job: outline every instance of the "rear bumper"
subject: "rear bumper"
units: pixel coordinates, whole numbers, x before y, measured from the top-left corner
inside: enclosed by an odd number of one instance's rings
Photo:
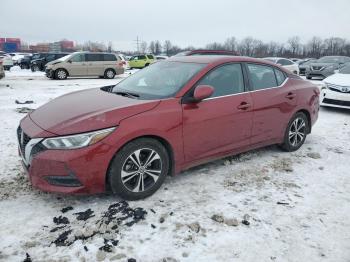
[[[342,108],[350,109],[350,93],[346,93],[334,91],[327,89],[323,89],[321,93],[321,106],[335,107]]]

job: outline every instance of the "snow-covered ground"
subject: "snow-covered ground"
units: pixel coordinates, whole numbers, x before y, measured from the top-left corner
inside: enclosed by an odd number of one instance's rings
[[[292,153],[282,152],[276,145],[231,157],[194,168],[174,177],[169,177],[159,191],[143,201],[126,202],[112,195],[84,196],[67,196],[43,193],[30,187],[28,179],[23,172],[17,152],[16,129],[19,121],[25,114],[19,112],[22,107],[35,108],[55,97],[73,91],[117,83],[124,75],[113,80],[97,79],[69,79],[65,81],[47,80],[43,74],[13,69],[0,83],[0,119],[1,123],[0,150],[0,261],[24,261],[27,252],[32,261],[129,261],[133,258],[137,261],[345,261],[350,261],[350,111],[321,108],[319,119],[305,144],[299,151]],[[34,100],[33,104],[17,105],[15,101]]]

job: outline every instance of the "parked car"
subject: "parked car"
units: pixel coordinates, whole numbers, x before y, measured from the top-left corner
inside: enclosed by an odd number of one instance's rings
[[[40,107],[22,119],[17,130],[20,154],[33,186],[45,191],[67,193],[95,193],[104,192],[107,188],[124,198],[133,200],[147,197],[154,193],[161,185],[167,175],[177,174],[181,171],[193,166],[216,159],[271,144],[279,144],[285,151],[295,151],[301,147],[318,117],[319,105],[319,89],[309,81],[304,80],[283,68],[263,60],[243,57],[192,56],[190,57],[175,57],[151,65],[130,76],[117,84],[100,88],[88,89],[61,96]]]
[[[342,56],[325,56],[310,64],[310,65],[309,71],[306,72],[306,77],[307,79],[311,79],[314,77],[320,77],[324,79],[325,78],[335,73],[335,70],[339,70],[344,64],[350,62],[350,57]]]
[[[57,53],[40,53],[39,58],[36,59],[33,55],[31,62],[30,63],[30,67],[33,72],[40,71],[45,71],[45,68],[46,64],[52,61],[56,60],[69,54],[70,53],[64,53],[61,52]]]
[[[290,58],[288,59],[292,61],[297,64],[298,64],[303,61],[303,59],[297,58]]]
[[[290,60],[285,58],[275,57],[265,57],[267,58],[262,58],[264,59],[272,62],[281,66],[282,66],[287,69],[293,73],[297,75],[299,75],[299,69],[298,64],[297,64]]]
[[[174,56],[186,56],[203,55],[217,55],[232,56],[236,56],[239,54],[237,53],[232,51],[222,50],[212,50],[204,49],[200,49],[198,50],[194,50],[184,51],[177,54]]]
[[[0,50],[0,60],[2,60],[2,63],[4,70],[10,70],[11,68],[14,64],[12,59],[11,56],[4,52],[1,52]]]
[[[322,89],[321,96],[321,105],[331,107],[337,107],[350,109],[350,62],[343,67],[339,71],[339,72],[332,75],[324,79],[323,81],[325,84],[325,88]]]
[[[13,61],[14,65],[19,65],[19,60],[26,56],[31,55],[32,54],[24,53],[10,53],[9,55],[11,56]]]
[[[130,69],[137,68],[142,68],[146,67],[151,64],[155,62],[156,60],[154,56],[155,55],[149,54],[141,54],[143,55],[138,55],[132,56],[129,60],[129,65]]]
[[[5,77],[5,73],[4,68],[2,63],[3,63],[1,59],[0,62],[0,79],[1,79]]]
[[[168,56],[161,55],[157,55],[159,56],[156,56],[156,60],[165,60],[169,58]]]
[[[318,60],[316,59],[307,59],[305,60],[300,63],[299,64],[299,75],[306,75],[306,72],[309,71],[310,71],[310,65],[316,61]]]
[[[88,76],[97,76],[106,78],[113,79],[116,75],[124,73],[124,65],[122,60],[116,55],[112,53],[105,53],[83,52],[76,52],[66,56],[48,63],[45,71],[47,77],[62,80],[66,79],[67,77]]]
[[[18,61],[18,65],[22,68],[20,69],[30,69],[30,63],[32,59],[32,55],[25,55],[24,57],[19,59]]]

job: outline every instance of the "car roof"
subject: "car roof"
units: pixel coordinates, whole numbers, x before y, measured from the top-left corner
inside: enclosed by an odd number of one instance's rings
[[[218,63],[235,62],[247,62],[258,63],[262,63],[275,66],[275,64],[269,61],[257,58],[246,57],[242,56],[236,56],[208,55],[205,55],[201,56],[177,56],[179,57],[174,56],[168,59],[167,61],[180,62],[197,63],[208,64]]]

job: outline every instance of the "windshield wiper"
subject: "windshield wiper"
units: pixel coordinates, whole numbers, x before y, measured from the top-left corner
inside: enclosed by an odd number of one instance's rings
[[[134,99],[139,97],[139,96],[138,94],[124,91],[116,91],[118,92],[113,92],[116,94],[127,97],[131,98],[135,98]]]

